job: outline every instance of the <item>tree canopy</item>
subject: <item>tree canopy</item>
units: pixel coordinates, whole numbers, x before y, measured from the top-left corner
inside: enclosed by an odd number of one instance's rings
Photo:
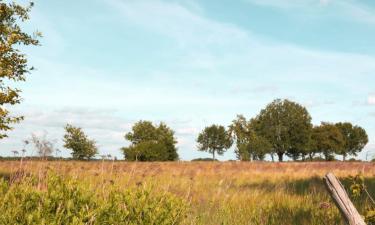
[[[284,153],[296,159],[300,156],[301,152],[307,149],[311,137],[312,125],[311,121],[312,119],[306,108],[293,101],[276,99],[260,112],[260,114],[254,119],[254,126],[256,130],[260,135],[268,140],[271,144],[280,161],[283,161]]]
[[[338,127],[333,124],[329,123],[324,123],[324,122],[319,126],[317,126],[313,128],[312,137],[312,149],[315,149],[314,152],[322,152],[326,160],[329,161],[334,159],[334,154],[340,154],[343,150],[345,144],[345,140],[343,135]]]
[[[272,147],[270,143],[269,143],[267,139],[257,134],[254,128],[254,120],[247,121],[243,115],[238,115],[236,119],[232,121],[232,123],[229,127],[229,131],[236,145],[235,152],[238,159],[246,161],[257,160],[263,160],[266,154],[270,153],[272,151]]]
[[[33,5],[32,2],[29,6],[24,7],[15,3],[5,3],[0,0],[0,133],[0,139],[8,136],[5,132],[12,129],[11,124],[20,122],[23,118],[22,116],[11,116],[6,106],[19,104],[21,100],[20,94],[21,90],[9,86],[8,84],[14,82],[25,81],[27,75],[33,68],[28,66],[28,61],[26,55],[20,50],[19,46],[38,45],[39,41],[36,39],[42,35],[38,32],[30,35],[21,29],[21,22],[24,22],[29,19],[29,13]]]
[[[66,132],[63,139],[65,148],[72,150],[72,157],[75,159],[83,160],[84,159],[90,159],[95,156],[98,152],[97,146],[95,141],[88,138],[83,131],[82,128],[72,126],[72,125],[68,124],[64,127]]]
[[[126,134],[125,137],[127,140],[131,142],[131,146],[122,148],[126,160],[133,161],[173,161],[178,159],[178,155],[176,146],[175,146],[177,142],[174,136],[174,131],[165,124],[161,122],[158,126],[149,121],[139,121],[132,127],[132,131]]]
[[[232,144],[232,140],[229,132],[227,131],[226,130],[224,126],[218,125],[212,125],[210,126],[205,128],[199,135],[197,139],[198,145],[198,149],[201,151],[207,151],[212,154],[213,158],[214,161],[215,159],[215,153],[219,154],[217,155],[222,155],[226,150],[230,148]]]
[[[358,154],[357,153],[361,152],[368,142],[368,136],[365,130],[359,126],[355,126],[348,122],[344,122],[346,123],[335,123],[336,127],[340,130],[343,136],[344,140],[344,146],[339,153],[339,154],[343,156],[343,160],[345,161],[347,155],[352,155],[356,156]]]

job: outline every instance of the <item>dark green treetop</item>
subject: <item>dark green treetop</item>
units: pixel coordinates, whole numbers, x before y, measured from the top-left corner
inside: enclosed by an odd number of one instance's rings
[[[215,153],[221,155],[228,149],[232,146],[232,140],[229,132],[227,131],[226,130],[224,126],[218,125],[212,125],[210,126],[205,128],[199,135],[197,139],[198,145],[198,150],[203,151],[207,151],[213,155],[213,160],[215,160]]]

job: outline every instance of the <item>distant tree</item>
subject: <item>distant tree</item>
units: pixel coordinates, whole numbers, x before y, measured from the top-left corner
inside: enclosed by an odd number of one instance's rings
[[[312,139],[312,148],[315,149],[314,152],[319,152],[323,153],[324,156],[327,161],[333,160],[334,159],[334,155],[337,154],[341,153],[345,147],[345,140],[339,128],[333,124],[323,122],[320,126],[317,126],[313,128]]]
[[[214,161],[212,158],[197,158],[190,160],[193,162],[206,161],[204,162],[210,161]],[[215,159],[215,161],[218,161],[218,160]]]
[[[72,126],[72,125],[68,124],[64,127],[66,132],[63,139],[65,148],[72,150],[72,158],[81,160],[86,159],[88,160],[94,157],[98,152],[97,146],[95,141],[88,138],[83,131],[82,128]]]
[[[19,155],[19,152],[17,150],[13,150],[12,152],[15,158],[17,155]]]
[[[133,161],[171,161],[178,160],[178,155],[176,146],[177,142],[174,136],[174,131],[165,124],[161,122],[158,126],[149,121],[139,121],[132,127],[132,131],[126,134],[125,137],[127,140],[131,142],[131,146],[122,148],[126,160]]]
[[[232,123],[229,127],[229,131],[236,145],[235,151],[238,159],[246,161],[251,160],[263,160],[266,154],[271,154],[272,150],[272,145],[268,141],[268,140],[256,133],[253,124],[255,120],[247,121],[243,115],[238,115],[236,120],[235,118]]]
[[[365,130],[359,126],[355,126],[350,123],[346,122],[347,123],[336,123],[336,127],[340,130],[344,138],[345,143],[343,148],[341,152],[338,153],[343,156],[343,161],[345,161],[347,155],[352,155],[356,157],[357,153],[361,152],[368,142],[368,136]]]
[[[39,156],[44,158],[48,157],[52,155],[54,150],[54,141],[51,141],[47,139],[47,133],[45,133],[41,136],[37,136],[36,134],[32,134],[31,141],[34,145],[37,150],[37,152]]]
[[[308,146],[303,153],[303,158],[305,159],[307,156],[309,161],[313,161],[315,157],[316,154],[321,153],[319,149],[318,151],[316,144],[317,145],[316,141],[313,137],[314,128],[313,127],[312,134],[312,135],[309,141]]]
[[[306,108],[293,101],[276,99],[260,112],[260,114],[255,119],[254,125],[256,130],[260,135],[268,140],[271,144],[280,161],[283,161],[284,153],[296,160],[308,147],[312,129],[311,117]]]
[[[34,4],[24,7],[15,3],[9,3],[0,1],[0,78],[1,76],[0,85],[0,139],[7,137],[6,132],[12,129],[11,124],[20,122],[23,118],[22,116],[11,116],[7,106],[21,103],[20,90],[9,86],[15,82],[25,81],[27,75],[33,68],[29,68],[27,58],[25,54],[21,52],[22,48],[19,46],[38,45],[37,37],[42,36],[38,32],[33,35],[28,34],[21,29],[20,23],[29,19],[28,14]]]
[[[131,147],[123,148],[124,154],[126,159],[130,161],[167,161],[169,160],[168,155],[168,148],[165,144],[156,142],[154,141],[146,141],[142,142],[138,143],[140,144],[129,146]]]
[[[212,154],[213,158],[214,161],[215,159],[215,153],[219,154],[217,155],[222,155],[225,151],[231,147],[232,143],[231,137],[229,132],[227,132],[225,128],[223,126],[219,125],[213,125],[209,127],[206,127],[199,135],[197,140],[198,144],[198,150],[203,151],[207,151]]]

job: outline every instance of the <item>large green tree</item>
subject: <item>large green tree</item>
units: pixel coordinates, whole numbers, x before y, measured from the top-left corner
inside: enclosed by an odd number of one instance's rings
[[[21,116],[12,116],[8,110],[10,105],[20,104],[21,99],[20,94],[21,90],[8,86],[14,82],[25,81],[27,75],[33,68],[28,66],[28,61],[26,55],[21,50],[20,46],[37,45],[39,44],[37,38],[42,35],[38,32],[30,35],[21,29],[20,23],[29,19],[29,11],[33,5],[32,3],[28,6],[24,7],[15,3],[8,3],[0,0],[0,133],[0,139],[8,136],[6,132],[12,129],[12,124],[17,123],[24,118]]]
[[[244,161],[259,160],[263,160],[266,154],[272,153],[272,145],[268,141],[268,140],[256,133],[253,123],[254,123],[254,120],[247,121],[243,115],[238,115],[236,119],[232,121],[232,123],[229,127],[229,131],[236,145],[235,151],[237,158]]]
[[[345,147],[345,139],[339,128],[335,124],[327,123],[323,123],[319,126],[313,128],[311,145],[313,150],[312,151],[316,153],[321,152],[324,156],[327,161],[334,160],[334,155],[342,152]]]
[[[131,146],[122,148],[125,158],[130,161],[171,161],[178,160],[178,155],[176,146],[177,142],[173,130],[169,128],[166,124],[162,123],[155,125],[149,121],[139,121],[132,127],[132,131],[126,134],[125,137],[127,140],[131,142]]]
[[[344,147],[341,152],[338,153],[343,156],[343,159],[345,162],[346,156],[351,155],[355,156],[358,154],[357,153],[361,152],[368,142],[368,136],[365,130],[359,126],[355,126],[350,123],[346,122],[344,123],[335,123],[336,127],[340,130],[343,136],[345,142]]]
[[[215,159],[215,154],[222,155],[226,150],[230,148],[232,144],[232,140],[229,132],[227,131],[226,130],[224,126],[218,125],[212,125],[210,126],[205,128],[199,135],[197,139],[198,145],[198,150],[203,151],[207,151],[212,154],[213,158],[214,161]]]
[[[82,128],[72,126],[72,125],[68,124],[64,127],[66,132],[63,139],[65,148],[72,150],[72,158],[81,160],[86,159],[88,160],[95,156],[98,152],[97,146],[95,141],[88,138],[83,131]]]
[[[284,153],[296,160],[308,147],[312,129],[311,117],[306,108],[297,103],[287,100],[276,99],[260,112],[260,114],[255,119],[254,125],[256,130],[261,136],[266,138],[271,144],[280,161],[283,161]]]

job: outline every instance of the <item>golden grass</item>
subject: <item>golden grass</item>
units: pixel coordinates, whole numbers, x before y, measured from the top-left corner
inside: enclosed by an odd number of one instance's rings
[[[322,178],[329,171],[342,178],[361,173],[369,179],[369,190],[375,193],[375,167],[375,163],[339,162],[288,163],[248,162],[170,162],[139,163],[119,162],[48,162],[26,161],[23,166],[25,170],[40,176],[48,169],[64,175],[73,177],[93,185],[102,185],[105,192],[105,185],[116,185],[126,187],[149,186],[159,192],[170,192],[190,202],[190,212],[186,219],[185,224],[342,224],[339,213],[331,201],[323,185]],[[0,165],[0,175],[14,172],[20,168],[19,162],[13,161],[2,161]]]

